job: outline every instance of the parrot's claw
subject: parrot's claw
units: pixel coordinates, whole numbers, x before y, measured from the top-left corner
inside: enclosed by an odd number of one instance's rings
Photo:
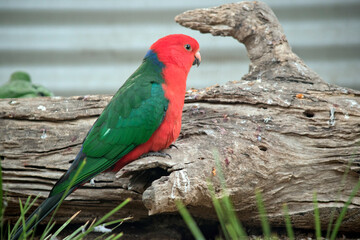
[[[171,155],[167,153],[159,152],[149,152],[147,153],[146,153],[140,156],[139,158],[151,157],[153,156],[158,157],[162,157],[164,158],[169,157],[169,159],[172,159]]]
[[[174,148],[178,149],[178,147],[174,144],[170,144],[169,148],[172,149],[170,148]]]

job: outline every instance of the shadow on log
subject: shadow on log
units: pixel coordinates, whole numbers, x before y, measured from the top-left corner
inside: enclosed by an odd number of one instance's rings
[[[241,221],[251,226],[259,223],[254,190],[259,189],[262,193],[271,226],[284,226],[282,204],[288,204],[293,228],[314,228],[313,203],[313,193],[317,191],[322,225],[326,228],[333,210],[336,218],[359,180],[360,136],[360,92],[326,83],[297,56],[293,53],[276,17],[269,7],[260,2],[242,2],[213,8],[188,11],[176,17],[176,21],[186,27],[215,35],[230,36],[245,44],[251,63],[248,74],[239,81],[188,92],[183,113],[183,128],[175,148],[165,150],[173,159],[165,159],[153,157],[141,159],[128,165],[116,175],[109,173],[101,174],[95,178],[96,186],[87,184],[68,197],[57,214],[57,222],[65,221],[75,212],[81,209],[82,213],[73,221],[79,223],[105,214],[129,196],[134,200],[114,217],[132,216],[137,220],[158,214],[172,214],[177,212],[175,201],[182,200],[196,217],[206,219],[216,219],[207,187],[207,180],[213,181],[217,193],[221,187],[212,169],[216,167],[213,151],[218,151],[229,192]],[[64,97],[0,100],[0,150],[7,201],[6,217],[11,220],[18,219],[18,197],[24,200],[27,196],[40,194],[40,199],[45,198],[53,185],[68,167],[78,151],[86,133],[109,100],[110,96]],[[342,231],[360,231],[360,192],[353,199],[341,227]]]

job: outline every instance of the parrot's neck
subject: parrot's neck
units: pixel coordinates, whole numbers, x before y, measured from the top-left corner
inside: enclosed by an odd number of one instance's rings
[[[165,93],[165,96],[168,100],[173,101],[184,103],[184,99],[185,95],[186,87],[187,72],[181,69],[174,65],[170,65],[163,69],[163,77],[165,81],[162,85]],[[182,105],[181,108],[182,110]]]
[[[162,86],[164,90],[165,96],[169,101],[170,103],[174,103],[177,111],[182,111],[184,100],[186,88],[186,81],[189,70],[185,67],[174,64],[171,62],[165,62],[170,59],[164,59],[163,61],[159,60],[157,53],[150,49],[145,56],[144,60],[150,62],[161,74],[163,79]]]

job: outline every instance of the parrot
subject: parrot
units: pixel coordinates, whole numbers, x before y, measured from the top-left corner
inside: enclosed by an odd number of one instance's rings
[[[9,81],[0,87],[0,98],[26,98],[44,96],[53,96],[54,94],[50,91],[42,86],[31,83],[31,79],[29,74],[25,72],[19,71],[17,71],[12,74]]]
[[[63,195],[67,196],[101,172],[108,171],[118,171],[127,164],[137,159],[152,153],[157,156],[165,157],[161,150],[168,148],[178,138],[181,128],[182,110],[184,105],[187,75],[193,65],[200,66],[201,58],[199,44],[194,38],[183,34],[172,34],[161,38],[151,45],[143,59],[142,63],[117,91],[91,128],[84,139],[80,150],[69,168],[53,187],[48,196],[32,214],[26,220],[26,231],[30,230],[57,207]],[[13,239],[17,239],[24,233],[21,226],[16,233]],[[64,192],[70,188],[68,192]]]

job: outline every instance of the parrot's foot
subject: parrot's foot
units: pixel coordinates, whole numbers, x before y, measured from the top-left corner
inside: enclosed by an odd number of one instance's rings
[[[158,157],[162,157],[164,158],[169,157],[169,159],[172,159],[171,155],[167,153],[159,152],[149,152],[147,153],[146,153],[140,156],[139,158],[151,157],[152,156]]]
[[[178,147],[174,144],[170,144],[169,148],[172,149],[170,148],[174,148],[178,149]]]

